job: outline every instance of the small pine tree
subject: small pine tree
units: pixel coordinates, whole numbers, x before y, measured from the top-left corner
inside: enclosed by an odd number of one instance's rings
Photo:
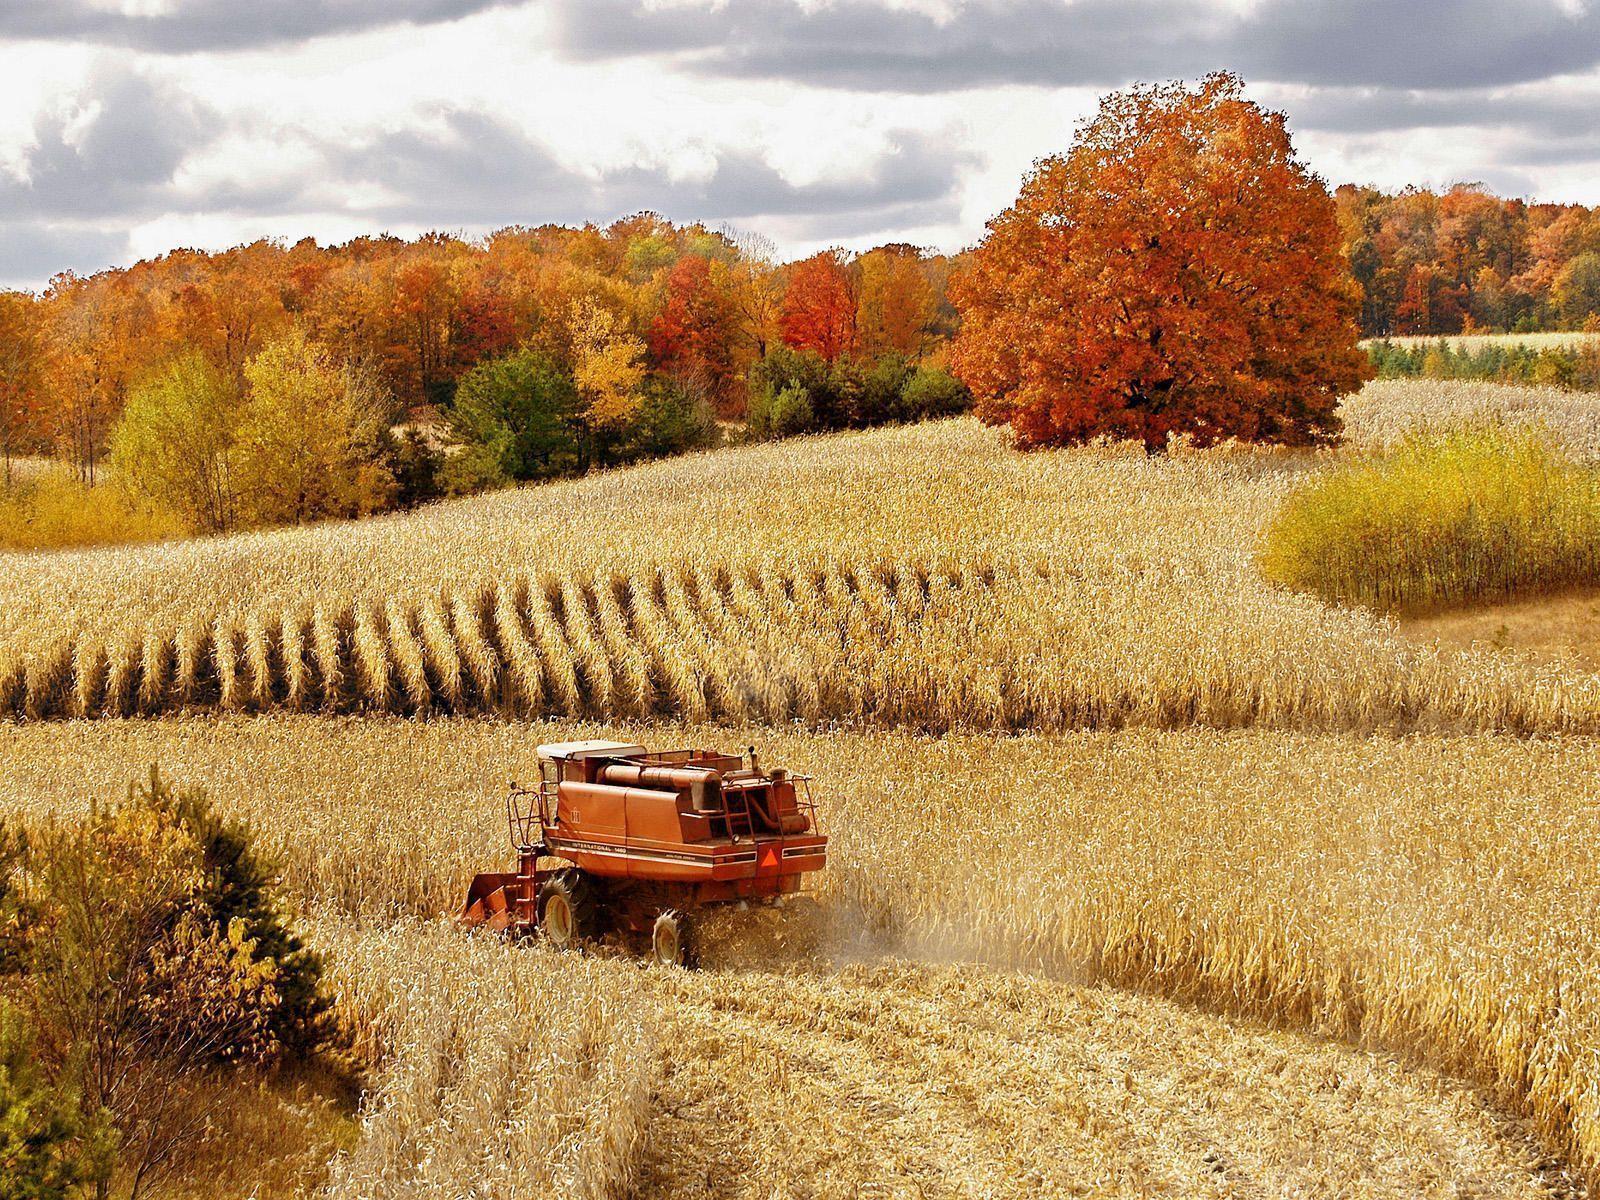
[[[33,1057],[32,1033],[16,1011],[0,1003],[0,1200],[69,1200],[85,1186],[107,1181],[114,1161],[115,1138],[104,1113],[84,1114],[76,1097],[45,1081]]]
[[[130,802],[170,815],[200,847],[204,879],[190,906],[223,931],[240,921],[244,938],[254,943],[254,959],[273,963],[278,1002],[269,1023],[276,1040],[291,1058],[312,1055],[327,1040],[330,1004],[321,989],[323,963],[291,929],[275,897],[275,866],[256,851],[247,825],[220,817],[203,788],[172,789],[153,765],[147,782],[130,785]]]

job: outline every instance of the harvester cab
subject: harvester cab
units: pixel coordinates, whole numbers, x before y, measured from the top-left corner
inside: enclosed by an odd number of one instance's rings
[[[734,903],[774,903],[800,890],[803,875],[825,867],[827,838],[820,830],[810,777],[762,767],[752,746],[748,759],[713,750],[689,749],[653,752],[638,744],[593,740],[540,745],[538,782],[529,788],[513,784],[506,798],[507,829],[518,857],[515,871],[476,875],[460,918],[464,925],[522,934],[541,932],[556,946],[569,947],[613,931],[649,937],[652,957],[685,965],[694,959],[692,916],[705,906]]]

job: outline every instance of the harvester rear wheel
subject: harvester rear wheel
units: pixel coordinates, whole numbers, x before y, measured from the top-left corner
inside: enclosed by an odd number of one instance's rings
[[[662,965],[688,967],[696,965],[696,956],[692,924],[685,914],[676,910],[667,910],[658,915],[653,925],[651,943],[651,956]]]
[[[552,945],[559,949],[568,949],[595,938],[599,932],[599,904],[594,885],[582,872],[575,869],[567,869],[554,874],[541,886],[538,899],[541,930]]]

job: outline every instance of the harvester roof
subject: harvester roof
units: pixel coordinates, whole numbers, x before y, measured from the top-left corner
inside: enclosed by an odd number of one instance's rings
[[[596,757],[629,757],[647,754],[645,746],[602,740],[584,740],[568,742],[545,744],[538,747],[538,756],[540,760],[550,761],[577,760]]]

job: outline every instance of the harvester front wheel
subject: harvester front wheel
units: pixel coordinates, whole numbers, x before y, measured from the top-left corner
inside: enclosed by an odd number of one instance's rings
[[[593,940],[599,934],[599,904],[592,882],[577,869],[562,870],[545,881],[539,892],[540,927],[548,941],[557,949],[570,949],[585,941]]]
[[[676,910],[668,910],[661,913],[654,922],[651,940],[651,957],[660,964],[670,966],[692,967],[697,963],[691,922],[685,914]]]

